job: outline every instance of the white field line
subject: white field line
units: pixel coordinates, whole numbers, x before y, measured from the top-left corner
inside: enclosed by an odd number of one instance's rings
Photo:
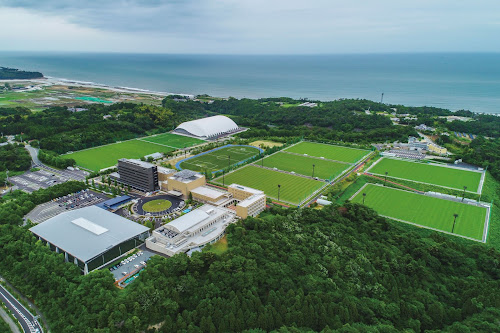
[[[483,240],[482,238],[483,243],[486,243],[487,239],[487,236],[489,231],[489,227],[491,215],[491,207],[487,207],[487,213],[485,219],[485,223],[483,233]]]
[[[300,142],[306,142],[318,144],[322,145],[331,146],[339,147],[344,148],[352,149],[356,150],[360,150],[370,152],[370,150],[359,148],[354,148],[340,145],[334,144],[323,143],[306,140],[304,140]]]
[[[387,175],[387,178],[391,178],[401,180],[428,185],[445,188],[453,190],[463,191],[463,189],[455,188],[442,185],[438,185],[436,184],[419,181],[406,178],[397,177],[393,176]],[[385,174],[382,174],[371,172],[370,171],[378,162],[382,160],[387,157],[383,157],[377,161],[368,168],[365,172],[368,173],[379,176],[384,177],[385,177]],[[477,192],[471,191],[466,190],[467,193],[477,194],[481,194],[481,191]],[[416,162],[412,162],[410,163],[414,163]],[[459,170],[463,170],[465,169],[461,169]],[[467,171],[469,170],[464,170]]]
[[[369,183],[365,183],[356,193],[355,191],[355,194],[349,198],[350,201],[360,193]]]
[[[175,148],[173,149],[178,150],[182,148],[179,148],[163,144],[158,143],[145,140],[142,139],[144,138],[139,138],[136,140],[144,142],[158,145],[167,147],[171,148]]]
[[[449,232],[439,229],[431,227],[425,226],[415,223],[404,220],[389,216],[379,214],[379,215],[390,219],[409,224],[419,227],[444,233],[451,235],[460,237],[478,242],[480,242],[485,243],[486,241],[483,236],[483,240],[480,240],[466,236],[461,235]],[[351,200],[356,196],[358,195],[360,191],[368,185],[370,185],[384,187],[384,186],[380,184],[366,183],[363,187],[354,194],[350,199]],[[391,187],[390,189],[407,192],[411,193],[415,193]],[[418,195],[422,195],[424,194],[420,194],[416,193]],[[483,230],[483,235],[484,235],[484,231]]]
[[[335,160],[324,158],[319,157],[315,156],[302,154],[298,153],[291,152],[284,150],[283,149],[282,153],[293,155],[310,158],[313,159],[321,160],[331,162],[342,164],[352,165],[352,163],[350,163],[342,161]]]

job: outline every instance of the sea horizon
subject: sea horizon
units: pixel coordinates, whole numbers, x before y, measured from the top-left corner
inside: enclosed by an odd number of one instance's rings
[[[380,101],[383,93],[383,103],[410,106],[431,106],[449,109],[455,111],[463,109],[478,113],[500,113],[500,53],[435,53],[374,53],[279,55],[260,55],[170,54],[71,52],[25,52],[3,51],[0,55],[0,66],[39,71],[47,77],[102,86],[131,88],[146,91],[195,95],[208,94],[217,97],[251,98],[286,97],[325,101],[347,98],[356,98]]]

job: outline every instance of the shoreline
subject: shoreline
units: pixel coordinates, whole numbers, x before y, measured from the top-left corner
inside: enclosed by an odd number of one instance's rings
[[[87,81],[82,81],[63,78],[59,78],[47,76],[42,77],[44,78],[34,79],[18,79],[0,80],[0,83],[22,82],[26,83],[31,82],[37,83],[42,86],[53,86],[58,85],[70,87],[81,87],[95,89],[101,89],[121,93],[138,94],[158,96],[164,96],[177,95],[187,97],[191,99],[194,99],[196,95],[192,94],[164,92],[150,90],[146,89],[130,87],[116,86]],[[471,111],[473,113],[479,115],[491,115],[500,117],[500,113],[494,113]],[[453,113],[460,110],[456,110],[446,109]],[[334,100],[329,100],[325,101],[319,100],[321,102],[328,102]],[[28,89],[23,91],[28,91],[32,89]],[[210,96],[212,97],[219,98],[216,96]],[[285,98],[287,96],[281,96]],[[393,105],[392,103],[387,105]],[[409,104],[404,106],[410,106]]]

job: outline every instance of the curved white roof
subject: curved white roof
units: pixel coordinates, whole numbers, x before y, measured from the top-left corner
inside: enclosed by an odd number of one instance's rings
[[[230,131],[238,129],[238,125],[231,119],[225,116],[218,115],[214,116],[191,121],[185,122],[179,125],[175,130],[180,132],[185,131],[194,136],[207,138],[219,135]]]

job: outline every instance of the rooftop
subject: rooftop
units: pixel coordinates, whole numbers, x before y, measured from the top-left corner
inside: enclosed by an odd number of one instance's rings
[[[245,191],[249,193],[256,194],[264,194],[264,192],[256,189],[240,185],[236,184],[232,184],[227,187],[229,188],[234,188],[236,189]]]
[[[176,173],[172,176],[169,178],[172,178],[178,181],[185,182],[190,182],[199,178],[203,176],[197,172],[185,169]]]
[[[155,166],[154,164],[147,162],[135,159],[131,159],[121,158],[123,159],[119,159],[119,161],[124,161],[128,163],[135,164],[142,167],[147,168],[149,168]]]
[[[175,173],[176,171],[175,169],[171,169],[160,166],[158,166],[157,169],[158,173],[167,174]]]
[[[265,194],[255,194],[238,203],[238,206],[245,207],[247,207],[264,197],[265,197]]]
[[[125,241],[148,231],[150,229],[139,224],[95,206],[87,207],[65,212],[53,217],[42,223],[30,228],[33,233],[82,261],[86,262],[117,245]]]
[[[201,186],[191,190],[191,192],[196,194],[205,196],[214,199],[216,199],[227,194],[227,192],[223,192],[206,186]]]

